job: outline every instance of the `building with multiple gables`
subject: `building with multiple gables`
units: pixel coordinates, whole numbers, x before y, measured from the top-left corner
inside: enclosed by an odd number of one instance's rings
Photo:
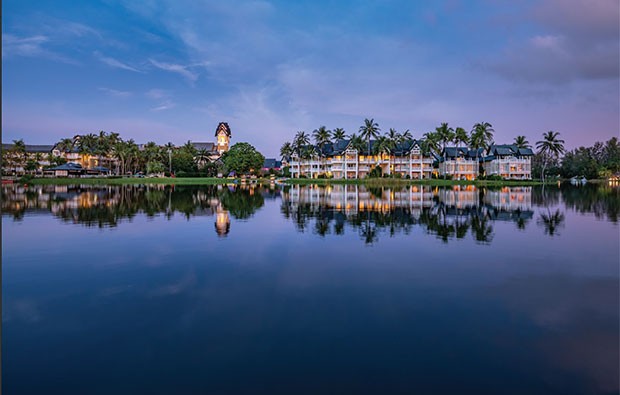
[[[284,166],[290,166],[291,177],[317,178],[321,175],[336,179],[364,178],[377,166],[381,168],[382,174],[398,174],[401,178],[420,179],[430,178],[434,172],[440,177],[448,175],[451,179],[466,180],[476,180],[481,173],[486,176],[499,176],[506,179],[527,180],[531,179],[531,158],[534,153],[530,148],[519,148],[515,145],[492,145],[486,151],[482,148],[475,150],[464,147],[445,147],[438,156],[422,150],[422,141],[413,139],[398,144],[389,152],[379,154],[372,150],[377,140],[372,140],[361,149],[355,149],[347,138],[321,146],[312,145],[303,150],[308,153],[305,157],[296,152],[289,158],[285,158]]]
[[[361,149],[354,148],[348,138],[320,146],[314,146],[308,151],[312,153],[309,158],[302,158],[298,153],[294,153],[289,162],[290,170],[293,177],[304,176],[310,178],[315,178],[323,174],[338,179],[364,178],[374,167],[379,166],[384,174],[390,174],[397,173],[404,177],[415,179],[430,178],[433,170],[433,163],[435,159],[429,152],[422,152],[419,140],[410,140],[396,145],[390,153],[375,154],[373,148],[376,142],[372,140]]]

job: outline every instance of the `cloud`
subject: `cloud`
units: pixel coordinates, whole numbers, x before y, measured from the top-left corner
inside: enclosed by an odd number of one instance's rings
[[[620,32],[617,17],[620,11],[618,0],[546,0],[539,3],[529,12],[522,14],[523,22],[534,22],[534,29],[538,34],[530,35],[527,39],[509,43],[500,55],[486,60],[483,69],[488,69],[508,79],[520,82],[562,84],[578,80],[618,79],[620,66]]]
[[[176,64],[160,62],[152,59],[148,60],[156,67],[163,70],[172,72],[180,74],[182,76],[192,83],[196,81],[198,77],[198,74],[189,70],[187,66]]]
[[[106,64],[112,67],[131,71],[141,73],[141,71],[135,68],[121,62],[113,58],[102,55],[99,51],[97,51],[93,52],[93,54],[97,59]]]
[[[43,35],[37,35],[24,37],[20,37],[9,33],[2,34],[2,56],[5,57],[17,56],[32,57],[43,57],[62,62],[72,64],[78,64],[75,61],[48,49],[43,46],[50,42],[50,37]]]
[[[151,89],[145,93],[145,96],[151,99],[158,101],[158,105],[151,108],[151,111],[161,111],[170,109],[176,106],[176,103],[171,99],[171,95],[169,91],[160,89]]]
[[[108,94],[112,96],[121,97],[128,97],[132,95],[132,93],[128,91],[122,91],[109,88],[101,87],[97,89]]]
[[[176,106],[176,104],[170,100],[166,100],[164,101],[155,107],[151,108],[152,111],[161,111],[170,109]]]

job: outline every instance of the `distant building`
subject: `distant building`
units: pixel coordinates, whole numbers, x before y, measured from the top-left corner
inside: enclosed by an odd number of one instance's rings
[[[276,170],[278,171],[282,170],[282,162],[272,158],[266,158],[263,165],[262,170],[267,171],[272,170]]]
[[[215,132],[216,142],[191,142],[192,145],[196,150],[207,154],[210,161],[213,161],[219,158],[223,153],[228,151],[230,140],[232,136],[230,126],[225,122],[220,122]]]
[[[2,167],[3,173],[14,173],[17,175],[21,175],[25,173],[22,163],[25,163],[29,160],[33,160],[39,163],[39,169],[50,164],[49,157],[53,149],[53,145],[33,145],[25,144],[25,158],[18,158],[18,154],[13,151],[14,147],[14,144],[2,144],[2,148],[3,162]]]

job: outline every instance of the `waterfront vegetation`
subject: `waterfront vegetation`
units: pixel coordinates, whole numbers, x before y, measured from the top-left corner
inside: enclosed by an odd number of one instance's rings
[[[605,142],[597,142],[591,147],[580,147],[573,150],[566,150],[564,140],[560,138],[560,132],[548,131],[542,134],[542,139],[536,142],[536,151],[532,159],[531,177],[544,181],[549,177],[554,183],[560,177],[567,179],[582,176],[588,179],[604,179],[620,173],[620,143],[616,136]],[[315,145],[311,145],[310,136],[303,131],[298,131],[291,142],[286,142],[281,146],[280,154],[283,159],[288,158],[295,154],[303,161],[318,155],[320,160],[321,150],[316,148],[348,138],[351,148],[358,150],[370,149],[370,139],[377,139],[372,149],[374,155],[389,154],[400,144],[413,139],[409,129],[401,133],[392,128],[381,136],[379,125],[372,119],[366,119],[358,131],[359,135],[353,133],[348,136],[343,128],[337,128],[332,131],[325,126],[321,126],[313,131]],[[495,143],[493,136],[495,131],[489,122],[480,122],[473,125],[469,133],[462,127],[451,128],[447,123],[443,123],[431,132],[424,133],[419,141],[420,146],[425,153],[440,158],[445,154],[445,148],[453,143],[456,147],[465,146],[475,151],[477,156],[480,149],[486,150]],[[533,148],[525,136],[519,135],[511,142],[519,148]],[[386,176],[376,168],[368,173],[368,178],[376,178]],[[347,180],[346,183],[356,183]],[[444,181],[448,178],[444,175]]]

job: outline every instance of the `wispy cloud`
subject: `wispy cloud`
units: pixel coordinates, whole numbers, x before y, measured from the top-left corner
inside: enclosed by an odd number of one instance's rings
[[[192,83],[196,81],[199,75],[193,71],[189,70],[188,66],[184,66],[182,65],[169,63],[159,62],[152,59],[148,60],[156,67],[163,70],[172,72],[177,73],[181,75]],[[204,66],[204,62],[200,64]]]
[[[170,100],[164,100],[163,102],[156,106],[150,109],[153,111],[161,111],[170,109],[176,106],[176,104]]]
[[[122,62],[116,59],[109,57],[107,57],[102,54],[98,51],[95,51],[93,54],[97,59],[106,64],[112,67],[131,71],[140,73],[143,72]]]
[[[122,91],[114,89],[102,87],[101,87],[97,89],[108,94],[112,96],[119,97],[128,97],[132,95],[132,93],[128,91]]]
[[[44,44],[50,43],[50,37],[43,35],[37,35],[22,37],[8,33],[2,34],[2,56],[5,57],[17,56],[32,57],[43,57],[66,63],[77,64],[77,62],[44,47]]]
[[[176,106],[176,104],[171,98],[170,92],[166,90],[159,89],[151,89],[145,93],[145,96],[159,102],[156,106],[151,108],[152,111],[161,111],[170,109]]]

